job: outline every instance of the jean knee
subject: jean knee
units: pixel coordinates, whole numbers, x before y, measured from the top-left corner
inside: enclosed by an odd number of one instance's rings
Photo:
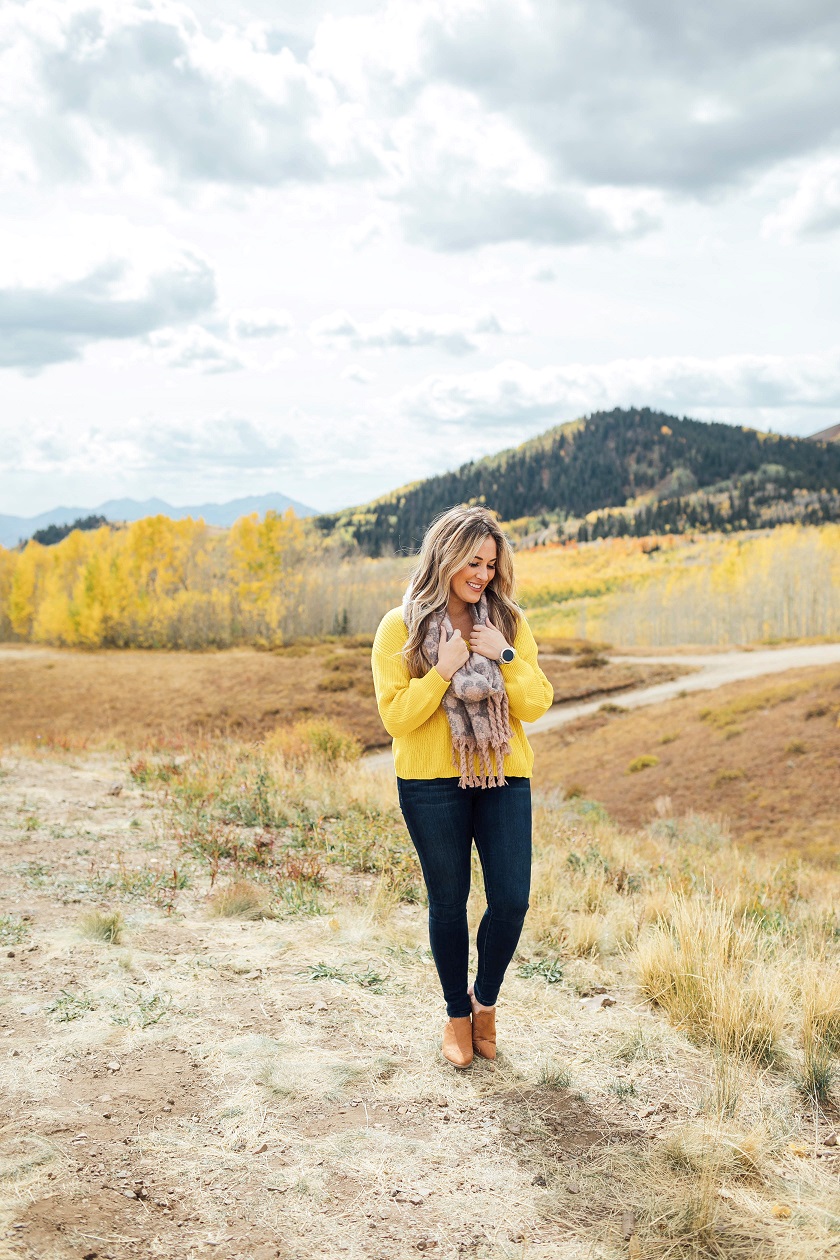
[[[490,910],[493,918],[502,921],[523,923],[529,908],[529,900],[515,897],[507,897],[501,898],[495,897],[490,904]]]
[[[460,923],[466,914],[466,900],[460,901],[442,901],[429,899],[429,916],[437,922],[442,923]]]

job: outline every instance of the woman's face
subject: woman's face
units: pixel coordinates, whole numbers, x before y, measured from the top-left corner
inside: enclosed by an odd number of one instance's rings
[[[489,534],[482,540],[475,553],[465,565],[452,576],[450,589],[452,594],[467,604],[474,604],[478,602],[483,592],[495,574],[497,553],[496,542]]]

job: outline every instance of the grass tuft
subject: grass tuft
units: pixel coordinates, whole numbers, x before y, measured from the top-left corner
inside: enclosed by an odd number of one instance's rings
[[[100,941],[110,945],[121,944],[124,925],[122,915],[119,911],[107,912],[92,910],[84,915],[79,922],[79,930],[83,936],[91,940]]]
[[[265,889],[255,883],[244,880],[237,880],[229,885],[219,888],[209,900],[209,912],[213,917],[234,918],[251,920],[268,917],[268,907],[269,899]]]

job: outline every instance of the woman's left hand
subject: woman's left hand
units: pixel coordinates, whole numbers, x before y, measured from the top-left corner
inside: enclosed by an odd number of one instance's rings
[[[502,650],[508,646],[507,642],[502,634],[488,618],[485,624],[475,624],[470,634],[469,645],[471,650],[489,659],[498,661]]]

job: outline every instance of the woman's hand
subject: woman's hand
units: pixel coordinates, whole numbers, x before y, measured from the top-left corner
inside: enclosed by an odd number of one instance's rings
[[[469,642],[471,650],[489,659],[498,661],[501,653],[508,645],[503,635],[488,618],[484,624],[475,624],[471,633]]]
[[[451,681],[454,673],[466,663],[469,657],[469,649],[461,634],[460,629],[455,629],[451,638],[447,639],[445,627],[441,626],[438,661],[436,667],[438,671],[445,680]]]

